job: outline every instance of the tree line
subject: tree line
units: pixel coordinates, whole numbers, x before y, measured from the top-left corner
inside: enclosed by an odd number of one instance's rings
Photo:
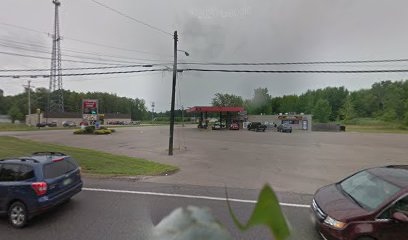
[[[388,122],[398,122],[408,125],[408,80],[403,81],[384,81],[372,84],[371,88],[354,91],[350,91],[343,87],[328,87],[323,89],[309,90],[299,95],[289,95],[274,97],[270,95],[267,88],[258,88],[254,90],[254,96],[250,99],[244,99],[240,96],[224,93],[217,93],[211,100],[212,106],[237,106],[244,107],[248,114],[274,114],[295,112],[297,113],[312,114],[315,120],[319,122],[348,121],[358,118],[373,118]],[[64,106],[66,112],[81,112],[82,99],[99,99],[99,112],[104,113],[118,113],[131,114],[132,120],[150,120],[154,118],[169,121],[170,112],[155,113],[149,112],[143,99],[136,98],[120,97],[115,94],[100,92],[79,93],[74,91],[64,90]],[[27,92],[11,96],[0,96],[0,114],[10,115],[13,120],[23,120],[28,111]],[[44,88],[39,88],[31,92],[31,112],[35,112],[38,107],[43,111],[47,109],[48,90]],[[180,108],[175,115],[180,119],[182,114]],[[184,112],[184,117],[190,117],[194,115]]]
[[[344,87],[328,87],[323,89],[309,90],[300,95],[287,95],[279,97],[272,97],[268,92],[268,88],[258,88],[254,90],[254,96],[250,99],[243,99],[240,95],[217,93],[212,100],[212,106],[243,106],[249,114],[274,114],[295,112],[298,113],[312,114],[314,119],[319,122],[342,121],[348,121],[357,118],[373,118],[389,122],[402,122],[408,126],[408,80],[404,81],[384,81],[375,83],[368,89],[363,89],[355,91],[349,91]]]
[[[95,92],[79,93],[74,91],[64,90],[64,110],[67,112],[82,112],[82,99],[99,99],[99,113],[115,113],[130,114],[133,120],[144,120],[149,118],[149,113],[147,110],[145,100],[137,98],[134,99],[126,97],[120,97],[115,94],[100,92]],[[28,92],[26,92],[12,96],[0,96],[0,114],[6,114],[10,116],[12,120],[24,120],[25,116],[28,112]],[[37,107],[43,112],[47,110],[48,96],[49,91],[44,88],[38,88],[31,92],[31,112],[35,114]]]

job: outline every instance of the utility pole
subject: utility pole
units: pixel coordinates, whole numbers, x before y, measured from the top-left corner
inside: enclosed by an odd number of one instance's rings
[[[184,127],[184,107],[182,104],[181,108],[182,112],[181,111],[182,117],[182,127]]]
[[[152,102],[151,106],[152,108],[152,114],[151,115],[152,123],[153,125],[154,118],[154,114],[155,102]]]
[[[23,85],[23,87],[27,89],[28,99],[28,113],[29,125],[31,125],[31,121],[30,118],[31,120],[30,114],[31,116],[31,88],[34,88],[34,86],[31,86],[31,80],[28,80],[28,81],[27,85]]]
[[[177,67],[177,46],[178,38],[177,31],[175,31],[174,34],[174,57],[173,72],[172,91],[171,107],[170,126],[169,146],[168,154],[169,156],[173,155],[173,141],[174,125],[175,115],[174,111],[175,105],[175,93],[176,87]]]

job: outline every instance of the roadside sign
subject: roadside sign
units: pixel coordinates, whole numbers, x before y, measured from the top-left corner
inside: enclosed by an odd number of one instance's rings
[[[83,119],[89,121],[97,121],[98,119],[98,115],[96,114],[83,114]]]
[[[98,114],[98,100],[94,99],[83,99],[82,102],[82,113],[85,114]]]

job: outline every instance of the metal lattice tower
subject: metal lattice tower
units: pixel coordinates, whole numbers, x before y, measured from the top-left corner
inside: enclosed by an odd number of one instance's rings
[[[59,8],[61,4],[58,0],[54,0],[52,1],[55,6],[54,31],[52,38],[52,46],[51,67],[50,72],[49,93],[48,108],[48,112],[64,112],[63,87],[62,78],[61,73],[62,75],[61,66],[61,50],[60,45],[61,39],[59,27]]]

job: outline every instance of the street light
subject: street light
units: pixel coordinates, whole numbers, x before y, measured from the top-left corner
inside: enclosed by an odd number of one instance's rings
[[[177,31],[175,31],[174,34],[174,57],[173,72],[172,93],[171,106],[170,127],[169,145],[168,154],[169,156],[173,155],[173,139],[174,129],[175,115],[174,111],[175,103],[176,80],[177,74],[177,52],[182,52],[187,56],[191,55],[186,51],[182,50],[178,50],[177,47],[178,38]]]
[[[178,50],[176,51],[182,52],[187,56],[191,55],[186,51],[182,50]]]

